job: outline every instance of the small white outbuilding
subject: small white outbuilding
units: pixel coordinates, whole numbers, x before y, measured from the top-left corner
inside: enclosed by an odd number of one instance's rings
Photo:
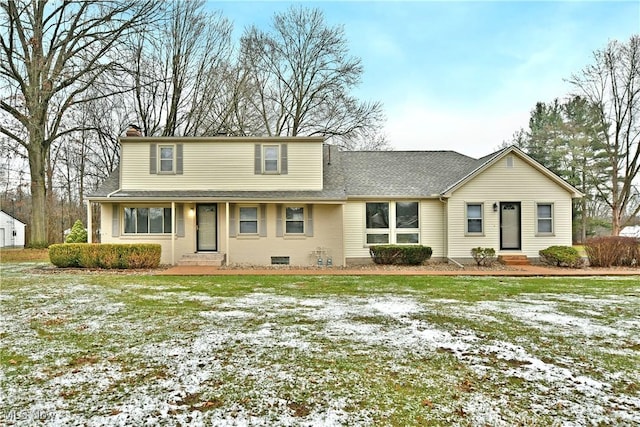
[[[635,225],[637,226],[628,226],[623,228],[620,232],[620,236],[640,238],[640,225]]]
[[[25,231],[26,225],[22,222],[0,209],[0,248],[24,248],[25,244]]]

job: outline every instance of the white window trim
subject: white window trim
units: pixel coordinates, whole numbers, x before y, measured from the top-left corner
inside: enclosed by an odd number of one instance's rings
[[[485,236],[485,215],[484,202],[465,202],[464,213],[465,220],[464,224],[465,236]],[[480,205],[480,217],[482,230],[479,232],[469,232],[469,219],[479,219],[477,218],[469,218],[468,213],[468,207],[471,205]]]
[[[535,218],[535,222],[536,236],[555,236],[555,207],[553,202],[535,202],[535,210],[534,214]],[[551,209],[551,218],[540,218],[538,215],[538,207],[541,205],[549,205]],[[539,222],[541,219],[546,220],[551,220],[551,232],[543,232],[539,231]]]
[[[397,200],[392,203],[393,209],[393,223],[391,224],[393,228],[393,232],[391,235],[391,240],[397,245],[417,245],[421,244],[420,226],[421,220],[420,216],[421,210],[421,205],[419,201],[413,200]],[[417,203],[417,212],[418,228],[405,228],[397,227],[397,203]],[[418,243],[398,243],[398,234],[417,234],[418,238]]]
[[[268,175],[276,175],[280,174],[281,168],[280,145],[276,144],[263,144],[261,148],[262,148],[262,173]],[[276,148],[276,170],[268,171],[266,166],[267,158],[266,153],[268,148]]]
[[[260,234],[260,209],[258,205],[237,205],[237,237],[258,237]],[[243,222],[241,219],[241,212],[240,214],[242,208],[254,208],[256,211],[256,233],[245,233],[241,231],[241,223]]]
[[[147,205],[123,205],[120,210],[122,219],[120,226],[120,236],[124,237],[147,236],[159,237],[164,236],[171,236],[173,229],[175,225],[171,223],[171,231],[164,231],[164,210],[169,209],[170,211],[171,207],[169,206]],[[126,209],[152,209],[157,208],[163,209],[163,232],[159,233],[153,233],[149,231],[142,233],[137,231],[137,218],[136,221],[136,232],[126,232],[126,217],[125,213]],[[150,223],[148,223],[148,229],[152,228]],[[148,222],[151,219],[148,217]]]
[[[363,216],[364,222],[363,226],[364,230],[364,247],[388,244],[399,245],[420,245],[422,240],[421,237],[420,227],[421,221],[421,203],[417,200],[389,200],[385,201],[375,200],[363,202]],[[369,203],[384,203],[388,204],[388,216],[389,228],[367,228],[366,225],[367,218],[366,205]],[[406,202],[417,203],[418,207],[418,228],[401,228],[397,227],[397,202]],[[418,234],[418,243],[397,243],[397,234]],[[375,234],[381,234],[388,235],[388,239],[387,243],[368,243],[367,240],[368,235],[372,235]]]
[[[177,149],[175,144],[158,144],[157,153],[157,174],[168,174],[166,175],[176,174],[177,153]],[[172,148],[172,156],[171,163],[172,169],[169,171],[162,171],[162,148]]]
[[[283,236],[287,237],[306,237],[307,226],[306,221],[306,217],[307,213],[305,205],[285,205],[283,208]],[[302,213],[303,217],[301,221],[302,221],[302,231],[294,233],[287,231],[287,226],[288,222],[300,222],[300,220],[292,220],[288,221],[286,213],[288,208],[298,208],[302,209]]]

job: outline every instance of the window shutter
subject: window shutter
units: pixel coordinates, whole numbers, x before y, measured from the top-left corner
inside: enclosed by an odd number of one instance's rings
[[[178,237],[184,237],[185,235],[185,227],[184,212],[184,208],[183,204],[176,204],[176,233]]]
[[[283,212],[282,205],[277,203],[276,208],[276,237],[282,237],[283,235]]]
[[[152,174],[156,174],[157,172],[157,144],[153,143],[151,144],[150,145],[150,158],[149,173]]]
[[[236,237],[237,233],[236,214],[236,205],[234,204],[229,204],[229,213],[228,211],[229,219],[229,237]]]
[[[305,235],[308,237],[313,237],[313,205],[308,205],[304,208],[307,210],[307,220],[305,226]]]
[[[257,174],[262,174],[262,163],[261,154],[262,148],[260,144],[255,144],[254,149],[254,173]]]
[[[119,212],[119,205],[117,204],[113,204],[112,207],[113,211],[112,212],[112,237],[118,237],[120,233],[119,234],[120,229]]]
[[[267,213],[266,204],[261,204],[260,207],[260,216],[259,233],[260,237],[266,237],[267,235]]]
[[[183,144],[177,144],[176,147],[176,174],[183,174]]]
[[[281,163],[280,168],[280,173],[283,174],[288,174],[288,149],[287,144],[281,144],[280,149],[280,159]]]

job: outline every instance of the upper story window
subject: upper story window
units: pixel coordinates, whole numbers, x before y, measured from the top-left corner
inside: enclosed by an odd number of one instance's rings
[[[171,145],[160,145],[159,148],[160,155],[159,162],[159,171],[162,173],[174,173],[175,157],[175,146]]]
[[[279,173],[279,146],[275,145],[269,145],[267,146],[263,146],[263,159],[264,157],[263,172],[266,173]]]
[[[553,203],[536,203],[536,220],[537,234],[553,234],[554,231],[553,226]]]
[[[255,144],[254,174],[279,174],[281,175],[288,174],[288,144]]]
[[[467,203],[466,208],[466,234],[483,234],[483,203]]]
[[[285,214],[285,233],[290,234],[301,234],[305,233],[304,223],[305,225],[304,207],[286,207]]]
[[[149,172],[152,174],[183,174],[183,144],[158,144],[152,143],[150,146],[150,159]]]
[[[164,234],[171,233],[171,209],[159,207],[124,207],[124,234]]]

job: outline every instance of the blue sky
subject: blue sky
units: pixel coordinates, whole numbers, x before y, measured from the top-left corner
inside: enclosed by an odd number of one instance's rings
[[[352,55],[361,57],[364,68],[363,80],[356,93],[361,99],[382,101],[387,117],[385,132],[392,147],[398,150],[453,150],[475,157],[490,153],[522,127],[527,127],[530,112],[537,101],[547,102],[567,95],[572,89],[564,80],[591,63],[593,51],[603,48],[611,38],[626,42],[632,34],[640,33],[640,0],[630,1],[539,1],[533,2],[511,1],[315,1],[295,2],[322,9],[329,25],[343,25]],[[274,13],[285,10],[293,2],[271,1],[223,1],[209,3],[234,22],[237,37],[251,23],[265,29]]]

